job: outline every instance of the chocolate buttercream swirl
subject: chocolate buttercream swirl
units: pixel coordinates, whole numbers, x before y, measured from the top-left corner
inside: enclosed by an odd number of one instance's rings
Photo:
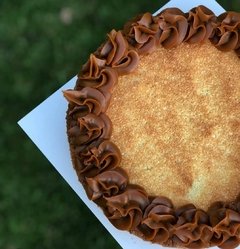
[[[83,66],[81,73],[79,73],[77,82],[75,88],[75,90],[80,90],[80,91],[85,87],[95,88],[99,91],[105,96],[106,104],[108,107],[110,100],[111,94],[114,86],[117,82],[118,78],[118,74],[117,71],[110,67],[106,67],[106,60],[97,58],[94,54],[91,54],[89,59],[87,63]]]
[[[117,72],[113,69],[108,67],[106,68],[105,68],[98,70],[98,74],[93,75],[95,76],[87,75],[83,76],[79,76],[76,85],[75,90],[80,90],[85,87],[97,88],[100,92],[101,91],[104,95],[109,92],[110,94],[112,91],[114,86],[117,84],[118,76]]]
[[[145,210],[141,224],[138,228],[142,237],[143,237],[147,240],[155,242],[162,244],[166,242],[171,236],[171,228],[176,221],[173,204],[172,203],[168,198],[164,197],[157,197],[152,200],[152,201],[147,207]]]
[[[131,231],[135,229],[141,222],[143,215],[144,210],[149,203],[148,199],[147,194],[141,187],[129,184],[123,193],[115,196],[110,197],[106,197],[106,206],[105,213],[108,218],[112,224],[116,227],[121,230],[127,230]]]
[[[163,10],[158,16],[158,24],[160,28],[162,31],[160,38],[160,42],[164,48],[171,48],[177,46],[183,42],[187,33],[188,29],[188,23],[187,19],[184,14],[180,9],[176,8],[170,8]]]
[[[221,248],[234,248],[238,246],[240,242],[240,213],[231,209],[227,208],[226,209],[226,204],[224,203],[219,202],[211,206],[209,210],[210,219],[214,234],[211,240],[212,245],[216,245],[220,247]]]
[[[225,12],[218,17],[218,26],[212,39],[212,43],[220,50],[224,51],[237,50],[236,52],[239,53],[238,50],[240,46],[240,13],[232,12]]]
[[[188,18],[189,28],[188,33],[185,39],[186,42],[193,43],[202,42],[207,40],[212,37],[215,28],[217,24],[216,23],[217,19],[213,12],[204,6],[203,7],[202,5],[197,7],[190,10],[188,14]]]
[[[79,147],[79,152],[77,149],[75,152],[76,161],[75,163],[76,169],[79,173],[80,175],[85,174],[83,175],[87,177],[91,177],[95,176],[101,172],[112,169],[116,168],[120,164],[121,158],[121,154],[118,148],[115,144],[108,140],[102,140],[104,141],[98,140],[100,141],[94,142],[87,147],[85,148]]]
[[[113,65],[113,66],[118,65],[119,61],[121,61],[124,56],[126,56],[126,55],[128,51],[128,44],[126,40],[122,34],[121,31],[112,30],[108,36],[109,39],[107,41],[100,50],[99,52],[101,57],[106,59],[106,63],[108,66]]]
[[[97,58],[94,54],[91,54],[89,60],[83,65],[82,69],[78,75],[78,77],[85,79],[85,78],[89,79],[89,78],[93,79],[98,78],[100,74],[102,69],[104,68],[106,64],[106,60],[104,59]]]
[[[98,51],[100,58],[104,58],[106,61],[106,66],[110,66],[116,70],[120,75],[129,73],[136,69],[137,64],[138,66],[139,58],[138,53],[134,50],[129,50],[129,47],[126,39],[123,35],[121,31],[118,31],[112,30],[108,36],[109,39],[107,41]]]
[[[124,32],[127,36],[130,43],[131,44],[136,48],[139,54],[146,54],[151,52],[155,49],[158,44],[159,39],[161,32],[157,23],[157,18],[152,16],[150,13],[145,13],[137,20],[129,25],[125,25]]]
[[[64,97],[72,104],[74,104],[74,108],[70,111],[70,115],[73,113],[78,111],[79,110],[79,106],[81,111],[83,107],[84,108],[87,109],[87,113],[93,113],[97,115],[101,113],[106,111],[107,107],[107,101],[105,97],[99,90],[89,87],[85,87],[80,91],[74,90],[70,90],[64,91]]]
[[[89,59],[85,65],[83,65],[82,70],[79,74],[78,77],[76,88],[80,88],[85,87],[89,87],[101,89],[104,92],[110,91],[111,92],[113,87],[117,82],[118,76],[116,71],[110,67],[106,67],[106,60],[97,58],[95,54],[91,54]]]
[[[91,200],[95,200],[103,196],[106,197],[114,196],[123,191],[126,187],[128,183],[128,177],[125,171],[121,168],[117,167],[117,168],[103,172],[91,178],[86,178],[87,186],[87,192],[88,196]]]
[[[97,139],[110,139],[112,130],[112,124],[110,120],[107,115],[103,113],[98,116],[96,114],[90,113],[86,115],[86,116],[78,118],[76,125],[72,126],[68,131],[69,139],[70,143],[71,143],[77,146],[80,145],[87,144]]]
[[[209,242],[213,234],[212,227],[210,226],[208,214],[202,210],[197,209],[194,205],[190,204],[180,208],[176,210],[176,214],[178,218],[177,222],[173,230],[173,244],[181,247],[196,248],[202,248],[209,247],[210,243]]]

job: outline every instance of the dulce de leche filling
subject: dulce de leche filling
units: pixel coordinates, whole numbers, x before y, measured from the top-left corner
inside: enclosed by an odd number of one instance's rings
[[[234,51],[224,53],[218,50],[208,42],[200,44],[190,45],[184,43],[173,49],[167,50],[160,47],[149,55],[141,57],[138,67],[133,73],[120,77],[114,90],[110,105],[106,113],[111,119],[113,126],[112,140],[119,148],[122,154],[121,167],[127,171],[131,183],[137,184],[145,188],[149,195],[160,196],[167,196],[177,206],[189,203],[193,203],[198,207],[206,210],[211,203],[217,201],[232,201],[239,193],[240,181],[239,177],[240,165],[240,61]]]

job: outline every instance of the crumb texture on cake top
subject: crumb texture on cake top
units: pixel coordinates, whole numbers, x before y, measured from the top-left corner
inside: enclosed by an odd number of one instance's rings
[[[175,205],[179,206],[188,203],[194,203],[197,207],[205,209],[214,201],[229,201],[234,199],[239,192],[240,182],[239,178],[240,150],[240,61],[233,51],[225,53],[220,52],[208,42],[192,45],[184,43],[176,48],[167,50],[160,47],[150,55],[142,57],[136,71],[129,75],[120,77],[117,85],[114,90],[110,105],[107,112],[113,124],[112,141],[118,145],[122,154],[121,166],[127,171],[131,182],[143,186],[150,195],[161,196],[167,196],[172,199]]]

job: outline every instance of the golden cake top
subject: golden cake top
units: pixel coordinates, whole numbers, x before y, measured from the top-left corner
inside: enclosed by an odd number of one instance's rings
[[[184,43],[177,47],[169,50],[160,47],[152,53],[141,58],[138,67],[132,74],[120,77],[117,85],[114,90],[110,105],[106,113],[112,121],[113,126],[112,141],[117,144],[122,154],[122,161],[120,166],[126,170],[132,183],[142,185],[151,196],[166,196],[172,199],[174,204],[178,206],[189,203],[193,203],[198,207],[206,210],[215,201],[230,201],[235,199],[239,193],[240,185],[239,175],[240,171],[240,88],[240,61],[234,52],[223,53],[207,42],[202,44],[191,45]]]

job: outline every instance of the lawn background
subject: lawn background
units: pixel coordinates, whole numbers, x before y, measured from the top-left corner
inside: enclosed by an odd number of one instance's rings
[[[125,21],[141,12],[155,12],[165,1],[154,1],[140,0],[136,1],[118,0],[107,1],[93,0],[84,1],[80,0],[0,0],[0,121],[0,249],[72,249],[87,248],[101,249],[120,248],[117,244],[81,201],[17,125],[16,122],[78,72],[81,64],[85,62],[89,54],[94,51],[105,38],[105,34],[113,28],[120,29]],[[225,9],[240,10],[240,0],[230,1],[219,1]]]

